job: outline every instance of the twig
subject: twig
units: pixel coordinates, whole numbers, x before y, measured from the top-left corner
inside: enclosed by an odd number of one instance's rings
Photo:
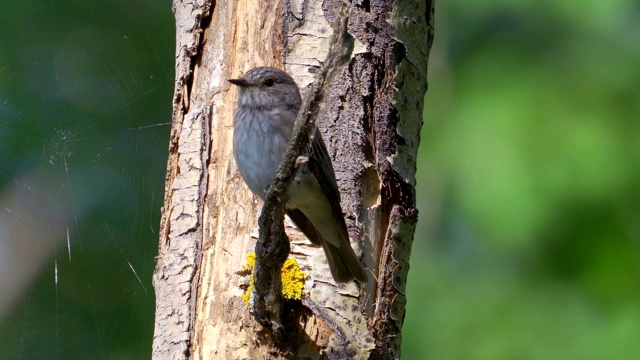
[[[290,142],[277,171],[269,186],[259,220],[259,238],[255,248],[256,260],[254,271],[254,283],[252,296],[254,314],[259,321],[266,325],[270,324],[276,334],[282,329],[281,318],[283,307],[281,276],[281,269],[290,251],[289,240],[284,231],[284,215],[287,190],[297,170],[296,161],[305,151],[311,133],[315,128],[315,121],[324,98],[329,92],[332,79],[340,67],[349,61],[353,48],[353,37],[346,31],[349,18],[350,2],[343,1],[333,26],[334,30],[328,55],[314,80],[297,116]]]

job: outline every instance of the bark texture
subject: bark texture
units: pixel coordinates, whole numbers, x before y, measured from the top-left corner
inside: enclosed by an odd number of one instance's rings
[[[243,183],[232,156],[232,122],[237,93],[226,81],[255,66],[272,66],[284,69],[294,77],[304,94],[327,51],[333,20],[339,7],[339,1],[272,0],[222,1],[175,1],[177,48],[173,121],[158,260],[154,280],[157,301],[153,356],[157,359],[330,358],[386,359],[400,357],[401,329],[405,311],[405,289],[411,244],[417,219],[415,204],[415,171],[424,96],[428,55],[433,37],[433,3],[429,1],[353,1],[349,31],[357,40],[350,63],[335,76],[332,90],[317,121],[334,163],[352,243],[377,281],[360,288],[354,284],[334,285],[321,248],[312,247],[295,229],[288,229],[293,255],[310,276],[305,285],[306,298],[285,308],[284,324],[285,336],[277,338],[255,321],[240,297],[249,278],[239,275],[247,253],[253,250],[257,233],[257,216],[260,204]]]

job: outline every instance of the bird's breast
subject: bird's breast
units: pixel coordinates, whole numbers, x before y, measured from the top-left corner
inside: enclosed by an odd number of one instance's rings
[[[234,134],[233,138],[235,159],[240,172],[250,190],[263,199],[265,189],[275,174],[291,137],[292,127],[286,125],[286,120],[276,111],[249,109],[241,107],[236,111],[234,121]]]

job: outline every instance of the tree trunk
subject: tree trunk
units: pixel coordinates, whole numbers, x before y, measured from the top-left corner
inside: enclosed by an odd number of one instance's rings
[[[276,339],[254,319],[241,297],[249,278],[240,274],[247,254],[253,250],[257,236],[257,218],[261,204],[244,185],[232,156],[232,121],[238,92],[225,80],[240,77],[243,72],[255,66],[272,66],[286,70],[297,81],[303,97],[328,49],[332,26],[340,1],[303,1],[253,0],[221,1],[198,0],[191,2],[175,0],[173,5],[177,24],[176,79],[170,149],[157,267],[153,278],[156,292],[156,319],[153,349],[154,359],[323,358],[400,358],[401,330],[405,312],[405,286],[417,214],[415,206],[415,173],[424,95],[427,85],[427,60],[433,37],[433,1],[353,1],[349,30],[357,40],[350,63],[338,73],[317,122],[331,155],[342,196],[342,205],[354,247],[375,279],[362,288],[353,283],[336,285],[331,278],[322,249],[314,247],[290,225],[287,230],[292,240],[292,253],[308,276],[302,301],[288,303],[284,338]]]

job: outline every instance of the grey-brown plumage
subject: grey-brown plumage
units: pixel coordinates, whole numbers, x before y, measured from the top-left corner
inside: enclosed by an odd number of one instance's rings
[[[240,79],[228,80],[241,88],[237,106],[234,116],[234,154],[240,173],[251,191],[263,199],[265,191],[277,169],[291,137],[295,120],[301,105],[301,99],[297,85],[289,75],[278,69],[267,67],[258,67],[250,70]],[[346,282],[355,278],[361,282],[367,282],[367,276],[364,268],[351,248],[348,234],[340,203],[340,195],[329,155],[317,127],[307,148],[308,161],[300,167],[288,191],[287,214],[303,233],[314,243],[322,246],[326,254],[333,278],[338,282]]]

